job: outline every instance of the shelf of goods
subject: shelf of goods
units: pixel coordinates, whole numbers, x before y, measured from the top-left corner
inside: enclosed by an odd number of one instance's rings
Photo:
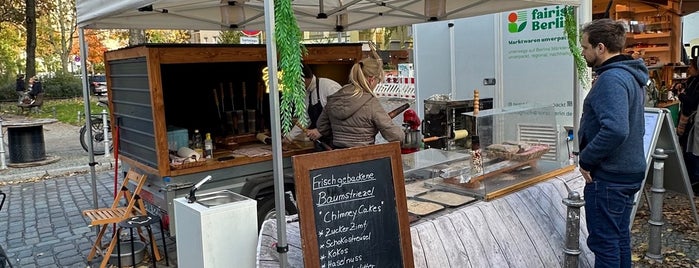
[[[641,2],[629,2],[628,5],[617,4],[615,9],[616,15],[616,19],[627,23],[629,27],[626,42],[626,48],[625,52],[632,54],[637,52],[643,58],[648,66],[662,66],[668,63],[677,62],[679,53],[677,48],[672,45],[679,43],[677,31],[681,28],[679,17],[666,12],[662,12],[663,8],[650,6]]]

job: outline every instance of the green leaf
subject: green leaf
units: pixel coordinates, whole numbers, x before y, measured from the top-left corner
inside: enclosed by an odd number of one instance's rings
[[[578,79],[584,89],[588,89],[590,84],[590,79],[587,68],[587,64],[583,56],[579,46],[577,42],[579,40],[578,36],[577,21],[575,14],[575,8],[571,6],[566,6],[564,9],[564,33],[568,40],[569,49],[573,57],[575,67]]]
[[[524,22],[519,26],[518,31],[519,32],[523,31],[525,28],[527,24],[526,20],[525,22]]]

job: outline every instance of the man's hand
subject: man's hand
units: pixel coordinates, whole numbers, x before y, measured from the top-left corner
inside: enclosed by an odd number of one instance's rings
[[[583,177],[586,183],[590,183],[592,182],[592,178],[590,172],[585,170],[581,168],[579,168],[579,170]]]
[[[322,136],[317,129],[308,129],[306,133],[307,137],[312,140],[316,140],[320,138]]]

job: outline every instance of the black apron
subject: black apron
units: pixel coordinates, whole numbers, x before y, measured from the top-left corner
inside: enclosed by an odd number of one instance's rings
[[[316,129],[317,125],[316,124],[323,110],[323,106],[320,100],[320,96],[319,91],[320,90],[319,83],[319,79],[320,78],[316,77],[316,89],[317,101],[314,105],[312,102],[311,94],[309,94],[308,101],[308,106],[307,110],[310,120],[308,129]],[[332,146],[332,136],[331,135],[327,136],[322,136],[319,140],[327,145]],[[316,151],[325,151],[325,148],[317,143],[314,143]]]

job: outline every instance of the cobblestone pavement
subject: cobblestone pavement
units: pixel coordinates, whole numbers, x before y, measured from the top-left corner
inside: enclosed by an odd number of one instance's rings
[[[79,141],[79,127],[61,123],[52,123],[44,126],[45,149],[47,157],[59,157],[58,161],[43,165],[11,165],[6,169],[0,171],[0,189],[8,196],[0,212],[0,244],[5,250],[14,267],[98,267],[102,257],[97,257],[89,263],[85,259],[96,236],[97,228],[89,228],[87,219],[80,214],[82,210],[93,208],[92,178],[88,154],[82,148]],[[107,207],[111,205],[114,185],[114,174],[115,162],[111,156],[94,156],[94,164],[98,207]],[[166,237],[170,267],[176,267],[176,246],[174,237]],[[4,122],[23,119],[23,117],[9,114],[0,114]],[[7,144],[6,129],[2,130],[7,160],[9,165],[9,151]],[[154,231],[162,253],[162,241],[160,237],[160,230],[156,227]],[[163,259],[158,263],[158,267],[166,267]]]
[[[92,181],[87,153],[80,147],[78,136],[79,127],[58,123],[45,125],[46,154],[60,157],[59,161],[47,165],[31,166],[20,168],[11,167],[0,171],[0,190],[7,194],[7,199],[0,213],[0,244],[6,251],[14,267],[99,267],[99,258],[89,263],[85,260],[96,234],[96,228],[89,228],[87,220],[80,214],[82,210],[92,208]],[[699,267],[699,225],[694,222],[687,196],[675,192],[667,191],[664,203],[664,224],[662,228],[662,246],[663,264],[643,257],[648,250],[649,225],[648,221],[650,212],[645,202],[638,210],[632,229],[635,267]],[[110,206],[113,187],[114,165],[113,159],[101,156],[95,156],[95,163],[98,203],[102,207]],[[175,238],[166,236],[170,267],[177,267]],[[158,228],[154,228],[158,244],[163,249]],[[13,120],[16,116],[0,114],[3,120]],[[158,262],[158,267],[165,267],[165,261]],[[696,198],[693,202],[699,206]]]

